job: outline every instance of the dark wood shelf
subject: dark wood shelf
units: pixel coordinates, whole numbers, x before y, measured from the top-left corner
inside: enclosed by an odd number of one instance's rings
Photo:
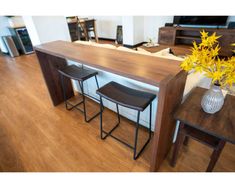
[[[199,28],[179,27],[163,27],[159,29],[159,35],[158,39],[159,39],[158,43],[162,45],[167,45],[171,46],[176,45],[185,45],[192,46],[192,42],[194,41],[199,42],[201,41],[200,36],[201,36],[200,31],[205,30],[205,31],[210,33],[211,35],[214,31],[219,36],[223,36],[218,39],[218,40],[221,47],[220,54],[222,56],[232,56],[233,54],[232,49],[233,51],[231,44],[235,42],[235,34],[234,29],[230,29],[222,28],[219,29],[215,28]]]
[[[176,39],[184,39],[197,40],[201,40],[201,38],[197,36],[176,36]]]

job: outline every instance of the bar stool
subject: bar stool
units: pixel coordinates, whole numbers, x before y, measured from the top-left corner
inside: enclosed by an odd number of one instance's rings
[[[152,117],[151,119],[152,107],[152,101],[155,99],[156,95],[149,93],[132,89],[122,85],[115,82],[111,82],[98,89],[96,94],[100,95],[100,110],[101,108],[100,117],[100,129],[101,139],[105,139],[109,136],[124,144],[134,150],[133,157],[135,161],[140,155],[149,142],[151,138],[151,125]],[[135,110],[137,110],[137,118],[135,134],[134,142],[134,146],[131,145],[125,142],[117,137],[113,136],[112,133],[118,126],[120,123],[119,105],[122,106]],[[104,98],[112,102],[116,103],[117,114],[118,122],[109,132],[106,132],[103,128],[102,123],[103,105],[102,98]],[[144,111],[149,105],[150,107],[149,122],[149,126],[148,131],[149,135],[147,140],[144,145],[137,154],[137,150],[138,132],[140,126],[139,122],[140,116],[140,112]],[[102,136],[104,132],[105,136]]]
[[[84,92],[84,87],[83,82],[92,77],[95,77],[96,85],[97,85],[97,89],[99,89],[98,81],[96,76],[98,73],[99,72],[89,69],[84,69],[83,67],[79,67],[75,65],[69,65],[62,69],[58,70],[60,74],[61,82],[63,93],[64,100],[66,109],[68,110],[72,110],[74,108],[84,113],[84,118],[86,122],[89,122],[100,114],[100,112],[97,113],[93,116],[88,119],[87,118],[86,106],[85,101],[85,96],[92,98],[97,101],[100,102],[100,100]],[[64,77],[71,78],[69,79],[77,80],[80,88],[81,89],[82,101],[76,104],[71,104],[68,100],[67,102],[66,90],[66,86],[64,83]],[[81,104],[83,104],[83,109],[80,108],[77,106]]]

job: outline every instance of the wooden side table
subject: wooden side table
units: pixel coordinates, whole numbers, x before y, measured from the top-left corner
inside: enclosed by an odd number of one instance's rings
[[[204,112],[200,105],[202,97],[206,90],[202,88],[196,87],[182,105],[176,110],[174,117],[180,121],[180,125],[178,133],[176,142],[174,147],[173,156],[171,161],[171,165],[174,166],[176,163],[177,157],[179,150],[183,143],[186,145],[189,137],[201,142],[214,149],[214,150],[211,156],[211,159],[206,171],[210,173],[213,169],[221,153],[226,142],[231,142],[229,143],[235,144],[235,96],[227,95],[225,101],[223,108],[218,112],[212,115]]]

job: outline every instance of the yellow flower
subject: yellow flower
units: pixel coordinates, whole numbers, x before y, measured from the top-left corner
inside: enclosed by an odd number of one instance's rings
[[[201,34],[201,38],[204,39],[208,37],[208,32],[206,32],[203,30],[199,33]]]
[[[234,43],[232,44],[231,45],[231,46],[235,46],[235,43]],[[232,51],[235,52],[235,50]]]
[[[194,70],[194,72],[205,72],[205,75],[209,78],[211,78],[213,83],[218,83],[222,86],[220,87],[232,86],[235,82],[235,57],[227,58],[226,60],[224,59],[220,59],[219,56],[220,47],[217,39],[221,37],[222,36],[217,36],[216,33],[211,34],[213,35],[208,35],[208,32],[203,31],[199,32],[201,33],[201,42],[202,43],[198,44],[194,41],[193,43],[193,47],[191,48],[192,54],[187,56],[184,61],[180,65],[182,69],[189,72],[189,71]],[[235,44],[232,44],[232,46],[235,46]]]

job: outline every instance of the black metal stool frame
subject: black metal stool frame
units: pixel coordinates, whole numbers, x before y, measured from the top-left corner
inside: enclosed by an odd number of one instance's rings
[[[73,110],[71,109],[75,108],[80,111],[84,113],[84,118],[86,122],[90,122],[92,120],[100,114],[100,111],[93,116],[88,119],[87,118],[85,99],[85,96],[89,97],[99,102],[100,102],[100,100],[90,95],[85,93],[84,91],[84,87],[83,82],[89,79],[89,78],[85,80],[81,81],[77,80],[78,83],[80,88],[82,97],[82,101],[81,101],[74,105],[67,101],[66,90],[66,88],[64,82],[64,75],[60,74],[61,81],[62,85],[63,95],[64,100],[66,109],[69,110]],[[96,82],[97,87],[99,90],[99,86],[98,82],[97,77],[98,76],[94,75]],[[81,104],[83,104],[83,109],[80,108],[77,106]],[[69,105],[72,107],[68,108],[68,106]]]
[[[140,113],[142,111],[137,110],[137,118],[135,135],[134,142],[134,146],[131,145],[116,137],[112,135],[112,132],[119,126],[120,122],[120,117],[118,105],[123,106],[117,103],[116,102],[117,115],[118,119],[118,123],[108,132],[107,132],[104,130],[103,129],[102,123],[103,115],[104,108],[102,100],[102,97],[100,97],[100,135],[102,140],[106,139],[109,135],[110,136],[120,142],[132,149],[134,150],[133,159],[136,160],[144,150],[147,145],[149,142],[151,138],[151,129],[152,115],[152,102],[149,104],[150,108],[149,125],[149,130],[148,128],[149,134],[149,136],[147,140],[143,146],[137,154],[137,148],[138,132],[140,124],[139,125]],[[103,136],[103,133],[105,133],[105,136]]]

